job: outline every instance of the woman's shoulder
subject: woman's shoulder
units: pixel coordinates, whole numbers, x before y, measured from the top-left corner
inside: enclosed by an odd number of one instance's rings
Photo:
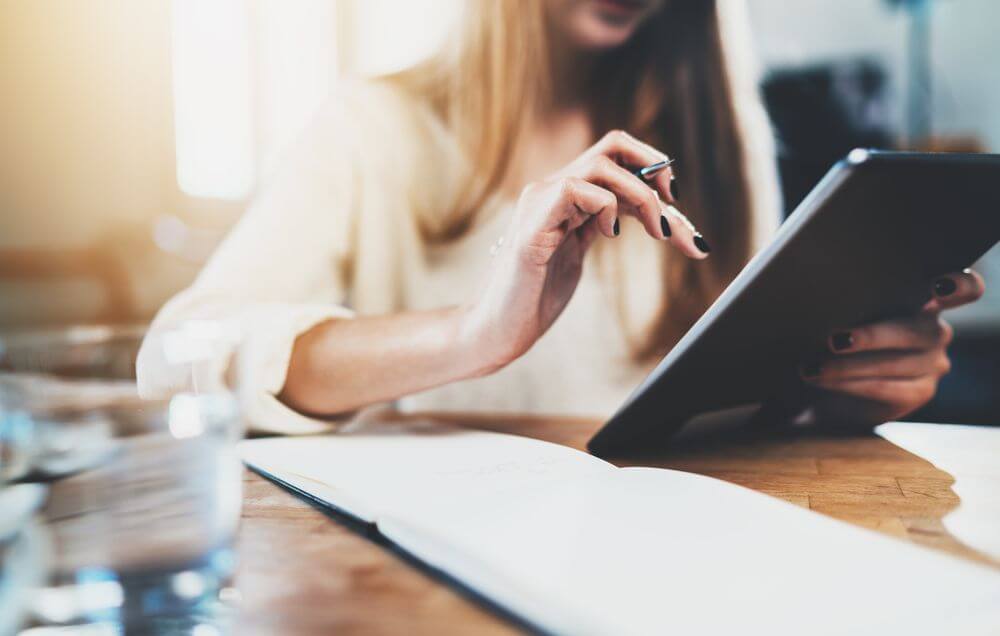
[[[336,152],[340,159],[348,159],[361,184],[377,184],[382,192],[396,191],[410,198],[410,204],[422,210],[446,206],[466,170],[456,138],[428,99],[401,81],[391,78],[345,79],[338,83],[317,118],[316,127],[309,134],[313,143],[319,143],[329,152]]]
[[[282,149],[273,173],[268,178],[267,192],[309,191],[315,196],[325,193],[353,196],[360,194],[359,188],[378,187],[385,192],[397,191],[406,197],[409,193],[411,180],[423,163],[440,155],[441,135],[425,122],[428,116],[420,100],[388,82],[375,80],[349,79],[339,82],[294,140]]]
[[[419,105],[420,100],[415,96],[387,78],[369,78],[347,77],[340,80],[334,85],[327,103],[328,108],[345,110],[360,115],[382,115],[394,113],[404,115]]]
[[[329,134],[348,135],[364,142],[366,147],[383,143],[393,144],[419,138],[424,143],[436,141],[447,134],[438,117],[430,106],[429,101],[389,78],[346,78],[337,82],[318,114],[314,124]]]

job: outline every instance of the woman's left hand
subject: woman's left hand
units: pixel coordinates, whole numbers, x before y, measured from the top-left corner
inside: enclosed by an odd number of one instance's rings
[[[827,342],[833,355],[821,362],[804,367],[801,372],[806,382],[829,392],[818,404],[820,418],[825,419],[824,412],[836,418],[868,423],[882,422],[898,418],[915,410],[929,402],[936,393],[938,382],[950,369],[947,348],[952,338],[952,327],[939,316],[942,310],[974,302],[984,293],[984,280],[975,272],[967,270],[937,279],[933,284],[933,298],[915,315],[900,319],[874,323],[854,328],[835,331]]]

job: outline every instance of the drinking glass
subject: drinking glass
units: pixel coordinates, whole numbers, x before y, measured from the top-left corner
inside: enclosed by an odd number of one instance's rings
[[[41,515],[53,547],[46,583],[31,593],[31,610],[35,626],[84,626],[96,633],[219,633],[227,630],[227,612],[218,599],[234,570],[233,540],[241,506],[242,469],[234,446],[243,433],[235,399],[223,386],[198,387],[195,382],[199,364],[209,364],[190,352],[208,354],[212,347],[201,340],[185,341],[183,330],[150,342],[178,347],[185,355],[168,352],[158,357],[173,363],[162,370],[172,376],[171,389],[152,398],[138,394],[134,365],[143,330],[135,328],[95,327],[0,335],[0,479],[7,483],[45,483],[49,490]]]

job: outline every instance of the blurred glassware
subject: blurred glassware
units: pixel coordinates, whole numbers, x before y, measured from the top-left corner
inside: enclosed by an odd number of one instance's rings
[[[199,340],[187,347],[170,372],[174,379],[186,374],[192,381],[178,383],[172,393],[145,400],[137,394],[134,363],[142,336],[142,329],[101,327],[0,335],[0,476],[7,481],[47,481],[50,495],[42,511],[46,527],[52,536],[54,552],[47,586],[37,590],[32,599],[33,619],[41,626],[82,626],[113,631],[165,634],[219,632],[228,618],[217,597],[234,570],[233,542],[241,504],[242,468],[234,448],[242,433],[235,397],[221,389],[193,391],[200,351],[209,352],[203,341],[205,329],[198,330]],[[183,347],[184,330],[154,341]]]
[[[7,636],[15,633],[24,621],[29,607],[31,591],[43,582],[49,547],[46,534],[40,526],[34,515],[45,499],[46,486],[39,484],[20,484],[0,489],[0,636]]]

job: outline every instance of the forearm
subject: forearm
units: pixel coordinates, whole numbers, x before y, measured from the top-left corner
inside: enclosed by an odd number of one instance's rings
[[[332,415],[349,412],[368,405],[391,400],[448,383],[486,374],[498,367],[467,333],[464,321],[464,310],[456,307],[431,311],[411,312],[382,316],[328,321],[320,324],[300,336],[294,344],[284,386],[278,398],[288,406],[301,412],[314,415]]]

